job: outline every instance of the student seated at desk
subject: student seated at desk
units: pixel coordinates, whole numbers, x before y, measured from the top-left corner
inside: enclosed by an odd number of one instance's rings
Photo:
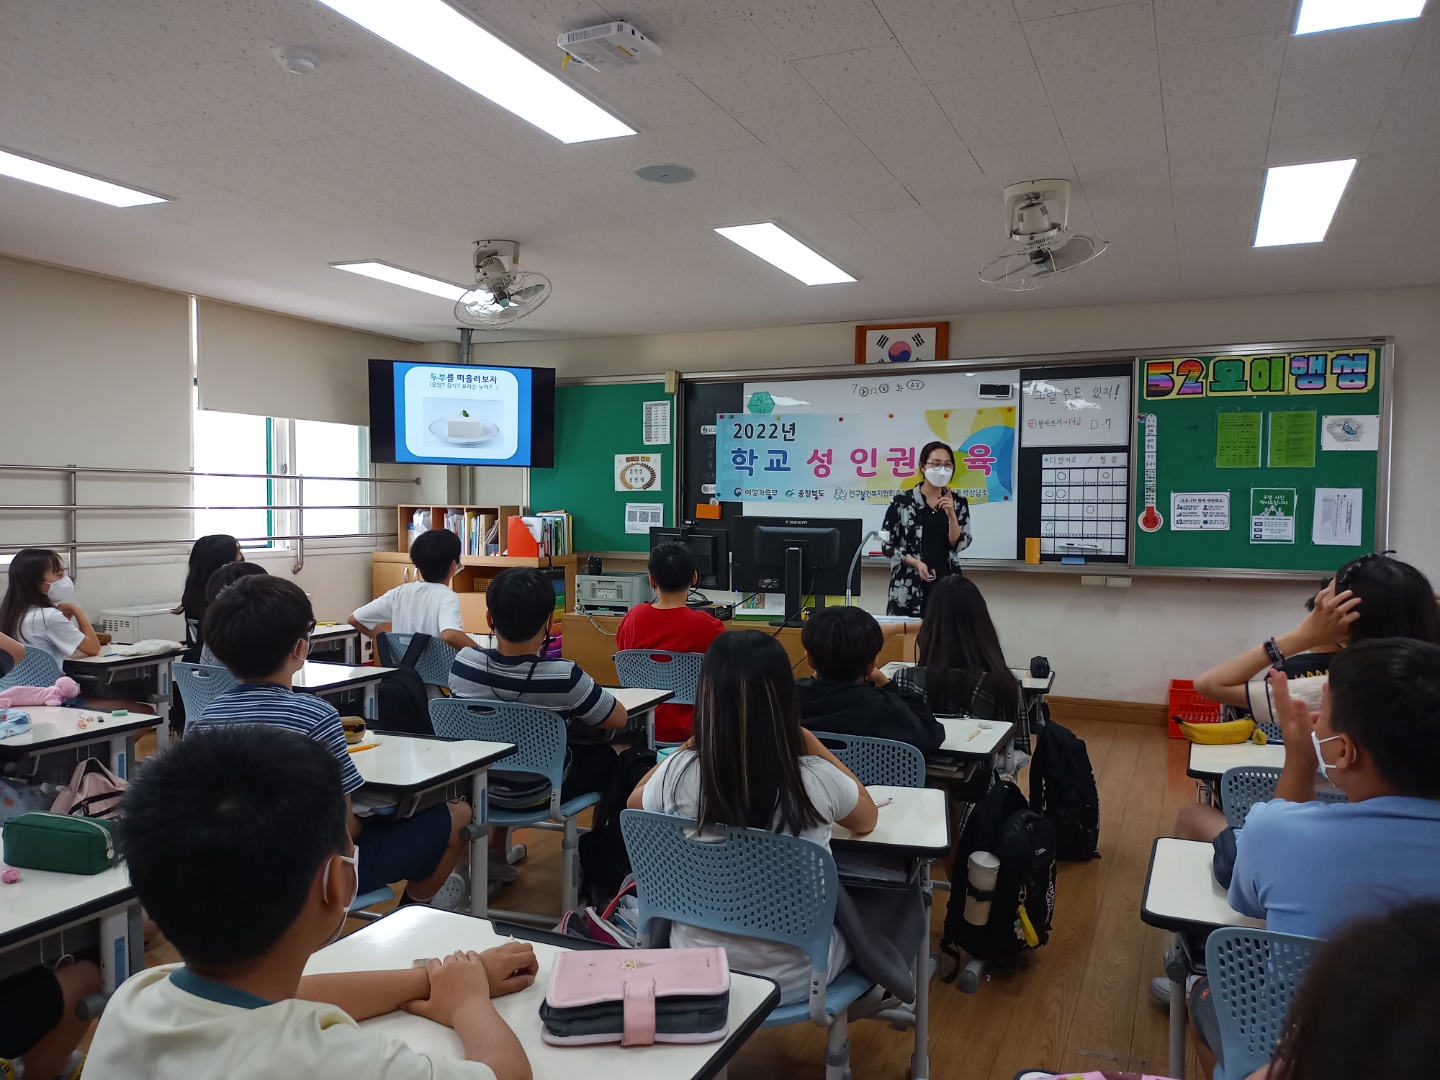
[[[800,679],[795,683],[803,726],[818,731],[907,742],[928,755],[938,750],[945,737],[945,728],[935,720],[921,693],[898,684],[877,669],[875,661],[885,640],[881,627],[870,613],[859,607],[826,607],[814,613],[803,625],[800,638],[815,677]]]
[[[84,1058],[75,1051],[90,1025],[79,1017],[76,1009],[81,1000],[102,990],[101,972],[96,964],[87,960],[49,967],[41,964],[0,980],[0,1077],[24,1076],[30,1078],[74,1080],[79,1077]]]
[[[348,619],[349,624],[367,637],[374,638],[380,625],[388,623],[392,632],[399,634],[427,634],[458,650],[474,646],[475,642],[464,633],[458,596],[449,584],[461,567],[461,541],[455,533],[445,529],[431,529],[418,536],[408,552],[422,579],[397,586],[357,609]]]
[[[615,643],[617,650],[652,649],[686,653],[704,653],[714,639],[724,632],[724,624],[708,613],[687,608],[687,601],[691,589],[698,581],[693,554],[686,545],[666,542],[653,548],[648,559],[649,582],[659,597],[654,601],[638,605],[626,613],[617,630]],[[658,705],[655,714],[655,737],[658,742],[676,743],[688,739],[692,733],[693,706],[668,704]]]
[[[493,649],[466,647],[456,656],[449,679],[451,691],[458,696],[502,703],[514,703],[559,711],[566,719],[569,766],[561,791],[562,802],[591,792],[605,792],[617,758],[611,746],[595,737],[595,731],[624,729],[628,718],[625,707],[570,659],[542,659],[549,642],[556,597],[551,581],[536,568],[512,567],[497,574],[486,590],[487,620],[497,644]],[[518,874],[505,858],[506,829],[491,828],[489,870],[491,882],[512,882]],[[491,775],[491,792],[502,799],[507,788],[506,777]]]
[[[223,590],[244,577],[267,575],[267,571],[260,564],[241,561],[235,561],[223,565],[213,573],[205,586],[204,602],[207,608]],[[201,646],[198,662],[202,665],[224,667],[203,639],[203,623],[196,629],[195,636]]]
[[[151,761],[125,794],[116,837],[139,901],[184,962],[150,968],[127,979],[106,1006],[89,1055],[86,1074],[106,1080],[274,1080],[285,1077],[409,1080],[530,1080],[531,1071],[523,1048],[490,999],[530,987],[538,970],[533,950],[520,942],[395,970],[301,976],[311,955],[341,935],[349,905],[360,889],[363,859],[347,831],[348,809],[340,767],[326,750],[296,733],[244,725],[189,734],[182,743]],[[395,1039],[359,1028],[355,1022],[403,1009],[455,1029],[466,1060],[419,1054]]]
[[[917,638],[917,664],[899,671],[894,681],[902,689],[922,693],[931,710],[937,714],[953,714],[1012,723],[1018,719],[1021,693],[1020,684],[1007,665],[983,595],[971,579],[955,575],[941,579],[931,592]]]
[[[1335,655],[1348,644],[1374,638],[1407,637],[1440,645],[1440,605],[1426,576],[1413,566],[1379,552],[1349,561],[1307,603],[1308,613],[1295,628],[1209,670],[1195,679],[1195,690],[1222,703],[1249,710],[1260,721],[1276,720],[1265,677],[1273,667],[1284,672],[1290,679],[1323,677]]]
[[[212,596],[208,592],[209,581],[218,570],[228,565],[244,563],[244,555],[236,538],[228,534],[209,534],[196,540],[190,553],[181,604],[172,612],[182,614],[185,624],[187,650],[182,660],[189,663],[207,663],[200,658],[203,644],[201,631],[204,615]]]
[[[879,812],[867,789],[801,723],[790,662],[782,646],[771,635],[749,630],[724,633],[708,648],[698,687],[693,738],[646,774],[629,798],[628,807],[695,819],[702,828],[722,823],[800,836],[828,849],[835,822],[861,835],[874,830]],[[770,977],[778,983],[783,1003],[805,1000],[809,992],[810,960],[799,948],[676,924],[671,927],[671,947],[725,946],[732,969]],[[839,929],[832,931],[828,972],[833,979],[850,962],[850,949]]]
[[[340,763],[346,799],[364,783],[346,747],[340,716],[334,705],[318,697],[292,691],[293,676],[304,666],[315,621],[310,602],[298,585],[287,579],[269,575],[246,577],[221,592],[207,608],[202,634],[218,659],[241,683],[216,697],[198,718],[189,719],[187,735],[216,726],[259,724],[293,731],[323,744]],[[360,867],[360,893],[403,880],[407,883],[401,903],[428,903],[453,910],[465,896],[466,882],[453,871],[464,849],[461,832],[471,819],[470,805],[459,801],[431,807],[404,819],[349,816],[350,833],[364,857]]]

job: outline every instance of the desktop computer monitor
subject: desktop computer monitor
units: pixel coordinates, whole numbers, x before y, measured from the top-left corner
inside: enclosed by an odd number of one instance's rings
[[[817,604],[823,605],[823,596],[860,591],[859,569],[854,557],[860,545],[863,527],[860,519],[807,519],[752,516],[743,516],[730,521],[734,554],[732,589],[741,593],[785,592],[785,614],[779,625],[799,625],[804,595],[815,596]]]
[[[729,530],[723,527],[707,526],[687,522],[675,527],[651,527],[650,532],[650,549],[662,543],[681,543],[689,549],[695,562],[698,577],[697,587],[729,591],[731,577],[729,539]]]

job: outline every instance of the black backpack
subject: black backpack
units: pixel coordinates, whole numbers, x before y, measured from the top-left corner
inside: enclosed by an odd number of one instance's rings
[[[619,755],[607,786],[594,810],[590,830],[579,837],[578,854],[581,872],[581,907],[587,903],[602,907],[617,893],[632,869],[620,825],[620,814],[639,781],[655,766],[657,759],[654,751],[642,746],[632,746]]]
[[[381,677],[377,689],[377,719],[368,724],[373,730],[413,735],[433,736],[434,732],[429,713],[426,685],[414,667],[431,638],[428,634],[413,634],[404,656],[394,657],[384,641],[377,643],[380,663],[395,669]]]
[[[1036,741],[1036,748],[1030,768],[1030,807],[1053,824],[1056,831],[1058,858],[1068,861],[1086,861],[1099,857],[1098,846],[1100,816],[1097,785],[1084,741],[1053,720],[1042,729]]]
[[[954,877],[940,949],[959,961],[960,949],[977,959],[993,962],[1012,959],[1026,948],[1046,944],[1051,928],[1055,901],[1056,859],[1055,833],[1053,824],[1029,809],[1023,793],[1010,781],[997,782],[973,808],[959,842],[954,862]],[[1000,863],[995,886],[988,894],[976,891],[968,883],[968,859],[976,851],[989,851],[998,857]],[[986,924],[977,927],[963,918],[967,893],[992,904]],[[959,966],[946,980],[954,979]]]

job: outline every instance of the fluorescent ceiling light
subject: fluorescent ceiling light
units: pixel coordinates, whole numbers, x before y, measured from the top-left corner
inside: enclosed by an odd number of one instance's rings
[[[614,117],[551,73],[526,57],[441,0],[319,0],[323,4],[563,142],[574,143],[634,135],[638,131]]]
[[[115,207],[128,207],[167,202],[166,198],[19,155],[11,151],[0,150],[0,174],[48,188],[83,197]]]
[[[771,222],[754,224],[715,228],[717,233],[809,286],[824,284],[852,282],[856,279]]]
[[[1357,161],[1352,159],[1269,168],[1253,247],[1264,247],[1322,242]]]
[[[1420,16],[1425,5],[1425,0],[1302,0],[1295,36],[1343,28],[1416,18]]]
[[[335,263],[329,264],[334,268],[444,298],[452,302],[457,301],[468,291],[466,287],[377,261],[362,261],[347,263]]]

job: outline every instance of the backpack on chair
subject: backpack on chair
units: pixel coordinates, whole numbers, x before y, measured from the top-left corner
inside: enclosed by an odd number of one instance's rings
[[[1084,741],[1059,724],[1051,721],[1040,732],[1030,770],[1030,807],[1052,823],[1056,833],[1058,858],[1068,861],[1086,861],[1099,857],[1098,846],[1100,816],[1097,785]]]
[[[381,643],[377,651],[381,666],[392,666],[394,670],[382,676],[377,687],[377,719],[369,724],[372,730],[414,735],[434,736],[434,731],[430,718],[426,686],[415,667],[431,639],[430,635],[415,633],[403,655],[397,658],[390,654],[388,645]]]
[[[991,962],[1011,960],[1024,949],[1046,944],[1051,928],[1055,901],[1056,849],[1054,826],[1029,808],[1023,793],[1010,781],[999,781],[974,805],[956,849],[951,894],[947,909],[940,950],[959,960],[960,949],[977,959]],[[998,856],[999,866],[994,889],[982,894],[967,882],[970,854],[984,850]],[[967,894],[991,904],[986,923],[977,927],[963,917]],[[956,978],[959,968],[945,979]]]
[[[582,901],[601,906],[617,894],[632,868],[618,819],[636,785],[655,765],[657,758],[654,751],[642,746],[632,746],[619,755],[607,786],[594,810],[590,830],[581,835],[578,842]]]

